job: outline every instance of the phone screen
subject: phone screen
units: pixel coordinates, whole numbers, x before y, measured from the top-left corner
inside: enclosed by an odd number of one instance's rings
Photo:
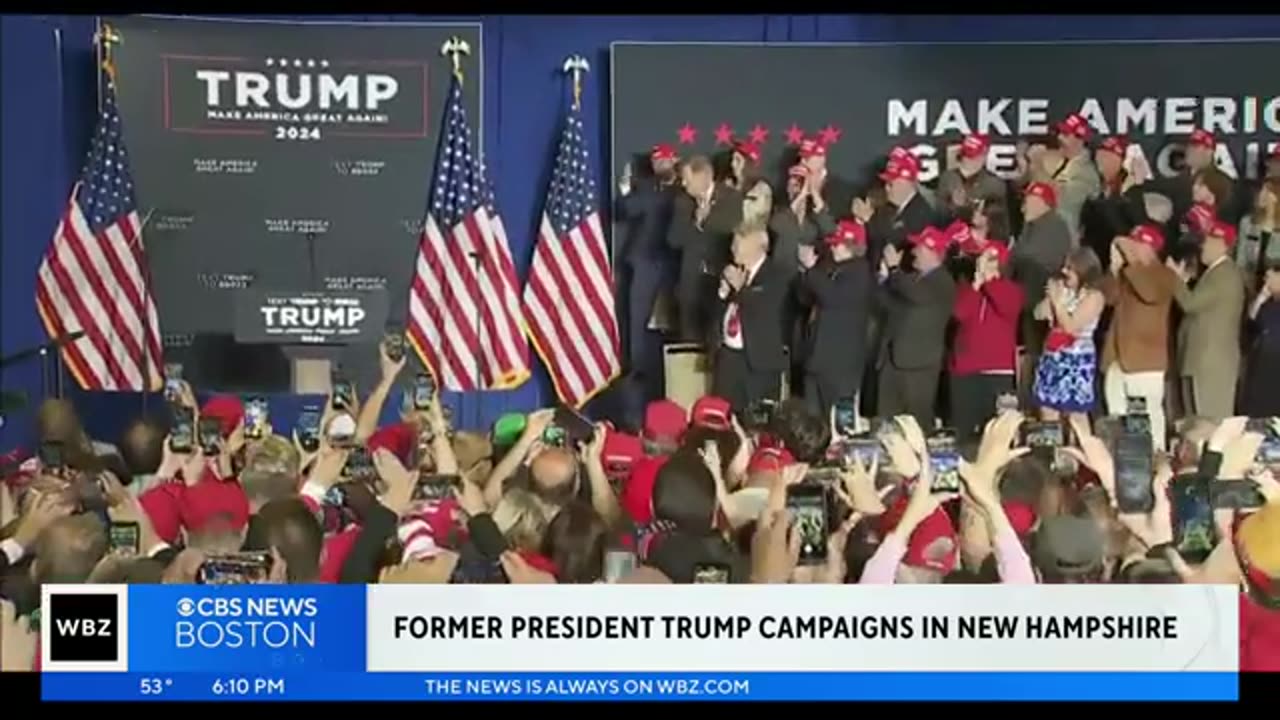
[[[746,410],[744,420],[748,430],[762,430],[768,428],[772,423],[776,410],[776,403],[769,399],[762,399],[752,403]]]
[[[459,475],[435,474],[425,473],[420,474],[413,491],[412,499],[417,502],[427,502],[443,500],[454,496],[454,490],[462,484]]]
[[[426,373],[418,373],[415,378],[413,389],[413,405],[415,410],[424,411],[429,409],[434,398],[435,386],[433,377]]]
[[[364,447],[358,446],[351,449],[341,472],[342,478],[354,481],[363,481],[367,482],[377,477],[377,473],[368,450]]]
[[[265,398],[257,396],[248,398],[245,403],[245,408],[243,421],[245,437],[249,439],[261,439],[268,434],[269,422],[268,406]]]
[[[930,437],[926,441],[928,450],[932,479],[930,488],[932,493],[946,493],[959,492],[961,488],[961,480],[959,474],[960,455],[957,449],[954,435],[947,434]]]
[[[567,440],[567,434],[563,427],[552,424],[547,427],[543,432],[541,440],[545,445],[553,447],[565,447]]]
[[[190,408],[183,406],[173,406],[173,425],[170,436],[170,448],[173,452],[183,454],[192,452],[195,444],[194,411]]]
[[[38,450],[38,457],[42,468],[56,472],[61,471],[65,466],[65,460],[64,447],[62,442],[51,441],[41,443]]]
[[[319,408],[309,407],[302,409],[299,415],[297,427],[298,443],[305,452],[312,453],[318,451],[320,444],[320,429],[322,414]]]
[[[1173,479],[1170,484],[1173,524],[1174,543],[1179,553],[1189,562],[1198,563],[1207,558],[1216,543],[1216,531],[1210,494],[1209,482],[1193,474]]]
[[[387,356],[394,362],[399,362],[405,356],[405,338],[402,332],[397,330],[388,332],[384,339],[384,346]]]
[[[332,418],[327,429],[329,441],[335,448],[349,448],[354,441],[356,426],[355,418],[347,412],[341,412]]]
[[[845,462],[851,464],[855,458],[864,469],[869,469],[875,463],[879,466],[884,466],[884,451],[880,440],[870,434],[856,435],[845,442]]]
[[[1246,479],[1216,480],[1210,484],[1211,503],[1213,508],[1238,510],[1247,509],[1255,509],[1263,506],[1266,502],[1265,498],[1254,481]]]
[[[1130,432],[1130,429],[1142,430],[1140,426],[1122,428],[1115,441],[1116,499],[1118,509],[1124,513],[1145,513],[1150,511],[1154,505],[1154,496],[1152,491],[1153,469],[1152,443],[1148,424],[1148,432]],[[1125,416],[1130,417],[1146,418],[1144,416]]]
[[[109,546],[112,551],[136,555],[140,553],[140,525],[135,522],[111,522],[109,529]]]
[[[217,455],[220,451],[222,442],[220,421],[216,418],[200,418],[197,427],[199,445],[205,455]]]
[[[714,563],[699,563],[694,566],[693,584],[728,584],[730,574],[729,569],[726,565]]]
[[[635,554],[629,551],[613,550],[605,553],[602,576],[606,583],[614,583],[633,572],[637,564],[637,559]]]
[[[208,556],[197,572],[197,580],[198,584],[221,585],[263,583],[267,581],[272,563],[270,554],[262,552],[242,552],[229,554]]]
[[[567,441],[572,443],[589,442],[594,436],[595,428],[590,421],[579,413],[565,406],[561,406],[556,409],[553,423],[564,430]]]
[[[338,372],[336,370],[331,377],[332,401],[332,407],[335,409],[349,409],[353,407],[355,402],[355,397],[354,388],[350,381]]]
[[[181,383],[183,372],[183,365],[174,363],[169,363],[164,366],[163,374],[165,379],[164,390],[165,399],[169,402],[176,402],[181,396]]]
[[[857,431],[857,417],[856,408],[852,399],[845,398],[837,401],[833,408],[835,433],[843,437],[852,437]]]
[[[828,536],[827,526],[828,512],[825,488],[815,484],[801,484],[788,487],[786,493],[786,507],[791,513],[795,530],[800,535],[800,549],[799,564],[804,565],[819,564],[826,561]]]

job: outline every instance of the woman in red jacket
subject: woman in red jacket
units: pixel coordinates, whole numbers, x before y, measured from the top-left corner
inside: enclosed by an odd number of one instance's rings
[[[1025,296],[1019,285],[1000,274],[1010,255],[1007,246],[990,242],[977,257],[973,281],[959,286],[953,312],[956,328],[950,365],[951,405],[955,429],[961,442],[973,440],[980,436],[984,423],[995,414],[997,399],[1003,394],[1015,392],[1016,343],[1018,322]]]

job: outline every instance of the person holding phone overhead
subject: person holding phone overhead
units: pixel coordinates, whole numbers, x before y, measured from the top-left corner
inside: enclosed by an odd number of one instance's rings
[[[1070,254],[1059,275],[1052,278],[1045,285],[1044,298],[1033,311],[1035,318],[1048,322],[1051,328],[1036,370],[1033,393],[1044,421],[1058,420],[1064,413],[1087,424],[1089,414],[1097,404],[1095,388],[1098,368],[1097,354],[1093,334],[1106,303],[1100,287],[1103,276],[1100,262],[1091,249],[1082,246]]]

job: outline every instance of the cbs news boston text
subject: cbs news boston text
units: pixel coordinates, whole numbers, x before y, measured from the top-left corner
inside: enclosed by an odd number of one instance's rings
[[[631,585],[141,586],[44,586],[41,629],[42,693],[45,700],[431,700],[725,700],[1096,699],[1231,700],[1238,699],[1237,606],[1234,588],[1225,586],[765,586],[708,584],[676,587]]]

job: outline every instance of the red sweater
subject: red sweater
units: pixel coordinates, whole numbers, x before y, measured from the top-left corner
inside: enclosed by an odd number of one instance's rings
[[[958,288],[953,311],[956,327],[950,370],[951,375],[963,375],[988,372],[1013,372],[1015,368],[1018,321],[1024,302],[1024,291],[1013,281],[1003,278],[996,278],[983,284],[980,290],[974,290],[971,284],[963,284]]]

